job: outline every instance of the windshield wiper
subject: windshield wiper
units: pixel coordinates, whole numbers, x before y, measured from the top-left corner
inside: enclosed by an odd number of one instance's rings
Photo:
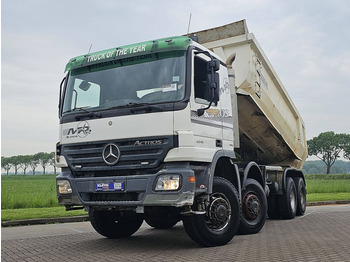
[[[145,110],[147,113],[154,112],[161,112],[165,110],[161,107],[156,105],[151,105],[146,103],[142,103],[138,104],[137,103],[133,105],[138,107],[134,108],[131,108],[130,111],[132,113],[134,113]]]
[[[162,107],[156,105],[152,105],[148,103],[138,103],[130,102],[130,103],[123,105],[112,107],[111,109],[123,108],[127,108],[131,107],[130,111],[131,113],[135,113],[140,111],[144,111],[144,109],[147,113],[152,112],[160,112],[164,111]]]
[[[86,108],[89,108],[90,106],[86,107],[80,107],[74,108],[69,112],[80,110],[86,112],[86,114],[83,114],[76,116],[75,117],[76,120],[80,120],[85,117],[94,118],[94,117],[99,118],[103,117],[102,116],[102,114],[98,114],[92,111],[87,110]]]
[[[141,103],[129,102],[131,103],[121,105],[115,106],[109,109],[125,108],[139,106],[146,106],[150,104],[146,103]]]

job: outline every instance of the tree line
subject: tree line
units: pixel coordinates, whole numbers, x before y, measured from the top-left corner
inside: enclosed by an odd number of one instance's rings
[[[305,162],[305,163],[302,170],[304,174],[325,174],[325,163],[320,160],[309,160]],[[337,160],[331,168],[330,170],[330,174],[350,174],[350,161]]]
[[[20,155],[8,157],[1,157],[1,167],[6,171],[7,176],[12,168],[16,176],[21,168],[24,175],[27,174],[27,170],[30,168],[34,176],[37,168],[37,167],[41,166],[43,170],[44,175],[48,166],[53,166],[55,175],[56,174],[55,157],[55,152],[48,153],[40,152],[33,155]]]

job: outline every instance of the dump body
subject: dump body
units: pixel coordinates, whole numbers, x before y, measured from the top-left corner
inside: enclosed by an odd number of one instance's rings
[[[272,165],[292,166],[301,169],[307,156],[307,148],[304,122],[283,85],[253,34],[249,33],[244,20],[224,26],[193,33],[198,39],[198,42],[218,55],[224,60],[229,68],[232,66],[235,76],[238,112],[239,142],[235,149],[244,160],[254,160],[261,164]],[[233,116],[238,113],[233,112]]]

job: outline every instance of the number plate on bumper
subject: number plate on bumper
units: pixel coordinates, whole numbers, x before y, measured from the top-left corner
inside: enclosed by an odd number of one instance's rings
[[[125,189],[125,183],[123,182],[112,182],[106,183],[103,182],[99,183],[95,183],[95,192],[107,192],[124,191]]]

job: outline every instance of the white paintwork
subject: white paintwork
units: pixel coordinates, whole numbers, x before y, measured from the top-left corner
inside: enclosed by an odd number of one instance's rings
[[[158,112],[160,113],[139,114],[116,117],[98,119],[86,120],[90,127],[91,133],[82,137],[81,136],[71,137],[63,134],[65,130],[76,129],[80,122],[75,122],[63,124],[61,126],[62,139],[61,144],[67,144],[98,141],[123,139],[128,138],[135,138],[168,135],[173,135],[173,112]]]

